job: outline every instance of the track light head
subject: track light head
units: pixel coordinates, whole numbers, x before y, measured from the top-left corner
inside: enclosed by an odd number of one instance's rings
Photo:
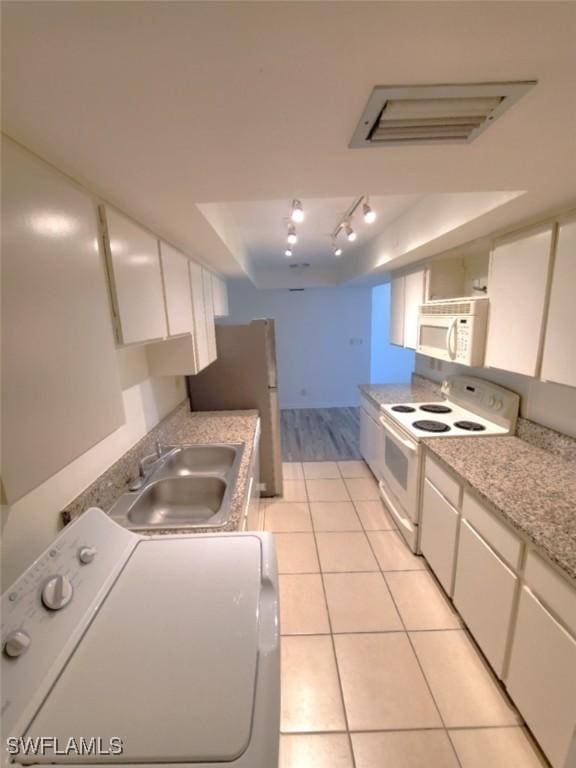
[[[356,233],[349,223],[345,225],[345,230],[347,239],[349,242],[353,242],[357,239],[357,235]]]
[[[288,247],[285,251],[284,254],[286,257],[290,257],[293,255],[293,251],[292,249]]]
[[[377,215],[371,207],[368,202],[364,202],[363,207],[363,217],[365,222],[369,224],[373,223],[376,219]]]
[[[335,257],[339,257],[342,255],[343,251],[344,250],[340,247],[336,245],[335,245],[333,249],[333,253]]]
[[[296,223],[301,223],[304,219],[305,216],[302,204],[300,200],[295,199],[292,203],[291,220]]]
[[[290,224],[288,228],[287,241],[289,245],[294,245],[297,243],[298,239],[296,232],[296,230],[293,224]]]

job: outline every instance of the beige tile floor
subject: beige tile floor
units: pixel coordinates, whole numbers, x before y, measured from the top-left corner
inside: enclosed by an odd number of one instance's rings
[[[408,551],[377,494],[377,485],[363,461],[284,464],[287,491],[283,500],[262,503],[263,528],[275,534],[279,568],[282,646],[281,768],[499,768],[541,768],[547,765],[447,599],[423,560]]]

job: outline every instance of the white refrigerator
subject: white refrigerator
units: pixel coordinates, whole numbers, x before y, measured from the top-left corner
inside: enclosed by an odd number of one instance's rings
[[[217,360],[197,375],[186,377],[192,411],[255,409],[259,411],[261,421],[260,458],[260,491],[263,496],[282,495],[282,469],[280,415],[278,401],[274,319],[259,319],[245,325],[216,325]]]

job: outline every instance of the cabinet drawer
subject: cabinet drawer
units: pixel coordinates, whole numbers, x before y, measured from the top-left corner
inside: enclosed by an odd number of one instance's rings
[[[540,557],[529,551],[526,563],[525,574],[525,580],[533,593],[540,599],[542,603],[550,609],[576,638],[576,588],[560,575]]]
[[[429,480],[425,479],[424,484],[422,505],[421,538],[420,546],[423,554],[447,593],[452,596],[452,590],[456,544],[459,518],[459,512],[452,507]]]
[[[519,610],[506,685],[513,700],[554,768],[573,768],[566,760],[576,725],[576,641],[554,619],[525,585],[521,593]]]
[[[523,545],[521,540],[504,524],[500,521],[467,492],[464,492],[462,510],[463,518],[469,521],[472,526],[505,561],[516,570],[519,568]]]
[[[460,492],[461,488],[460,483],[445,470],[433,459],[427,455],[425,463],[425,476],[455,508],[459,508],[460,502]]]
[[[514,599],[519,579],[497,556],[467,522],[461,523],[454,591],[454,602],[459,612],[498,676],[502,678],[505,655],[510,629]]]

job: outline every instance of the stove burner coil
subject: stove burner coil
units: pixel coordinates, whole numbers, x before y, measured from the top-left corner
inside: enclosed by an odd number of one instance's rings
[[[395,405],[397,406],[392,406],[391,410],[396,412],[403,413],[411,413],[415,412],[416,409],[414,407],[407,405]]]
[[[452,409],[447,406],[439,404],[426,404],[420,406],[420,410],[430,413],[443,414],[451,413]]]
[[[413,427],[419,430],[436,433],[440,433],[450,431],[450,426],[446,424],[437,421],[431,420],[420,420],[413,422]]]
[[[476,422],[465,420],[454,422],[454,426],[464,430],[471,431],[480,432],[478,431],[483,431],[487,428],[485,426]]]

